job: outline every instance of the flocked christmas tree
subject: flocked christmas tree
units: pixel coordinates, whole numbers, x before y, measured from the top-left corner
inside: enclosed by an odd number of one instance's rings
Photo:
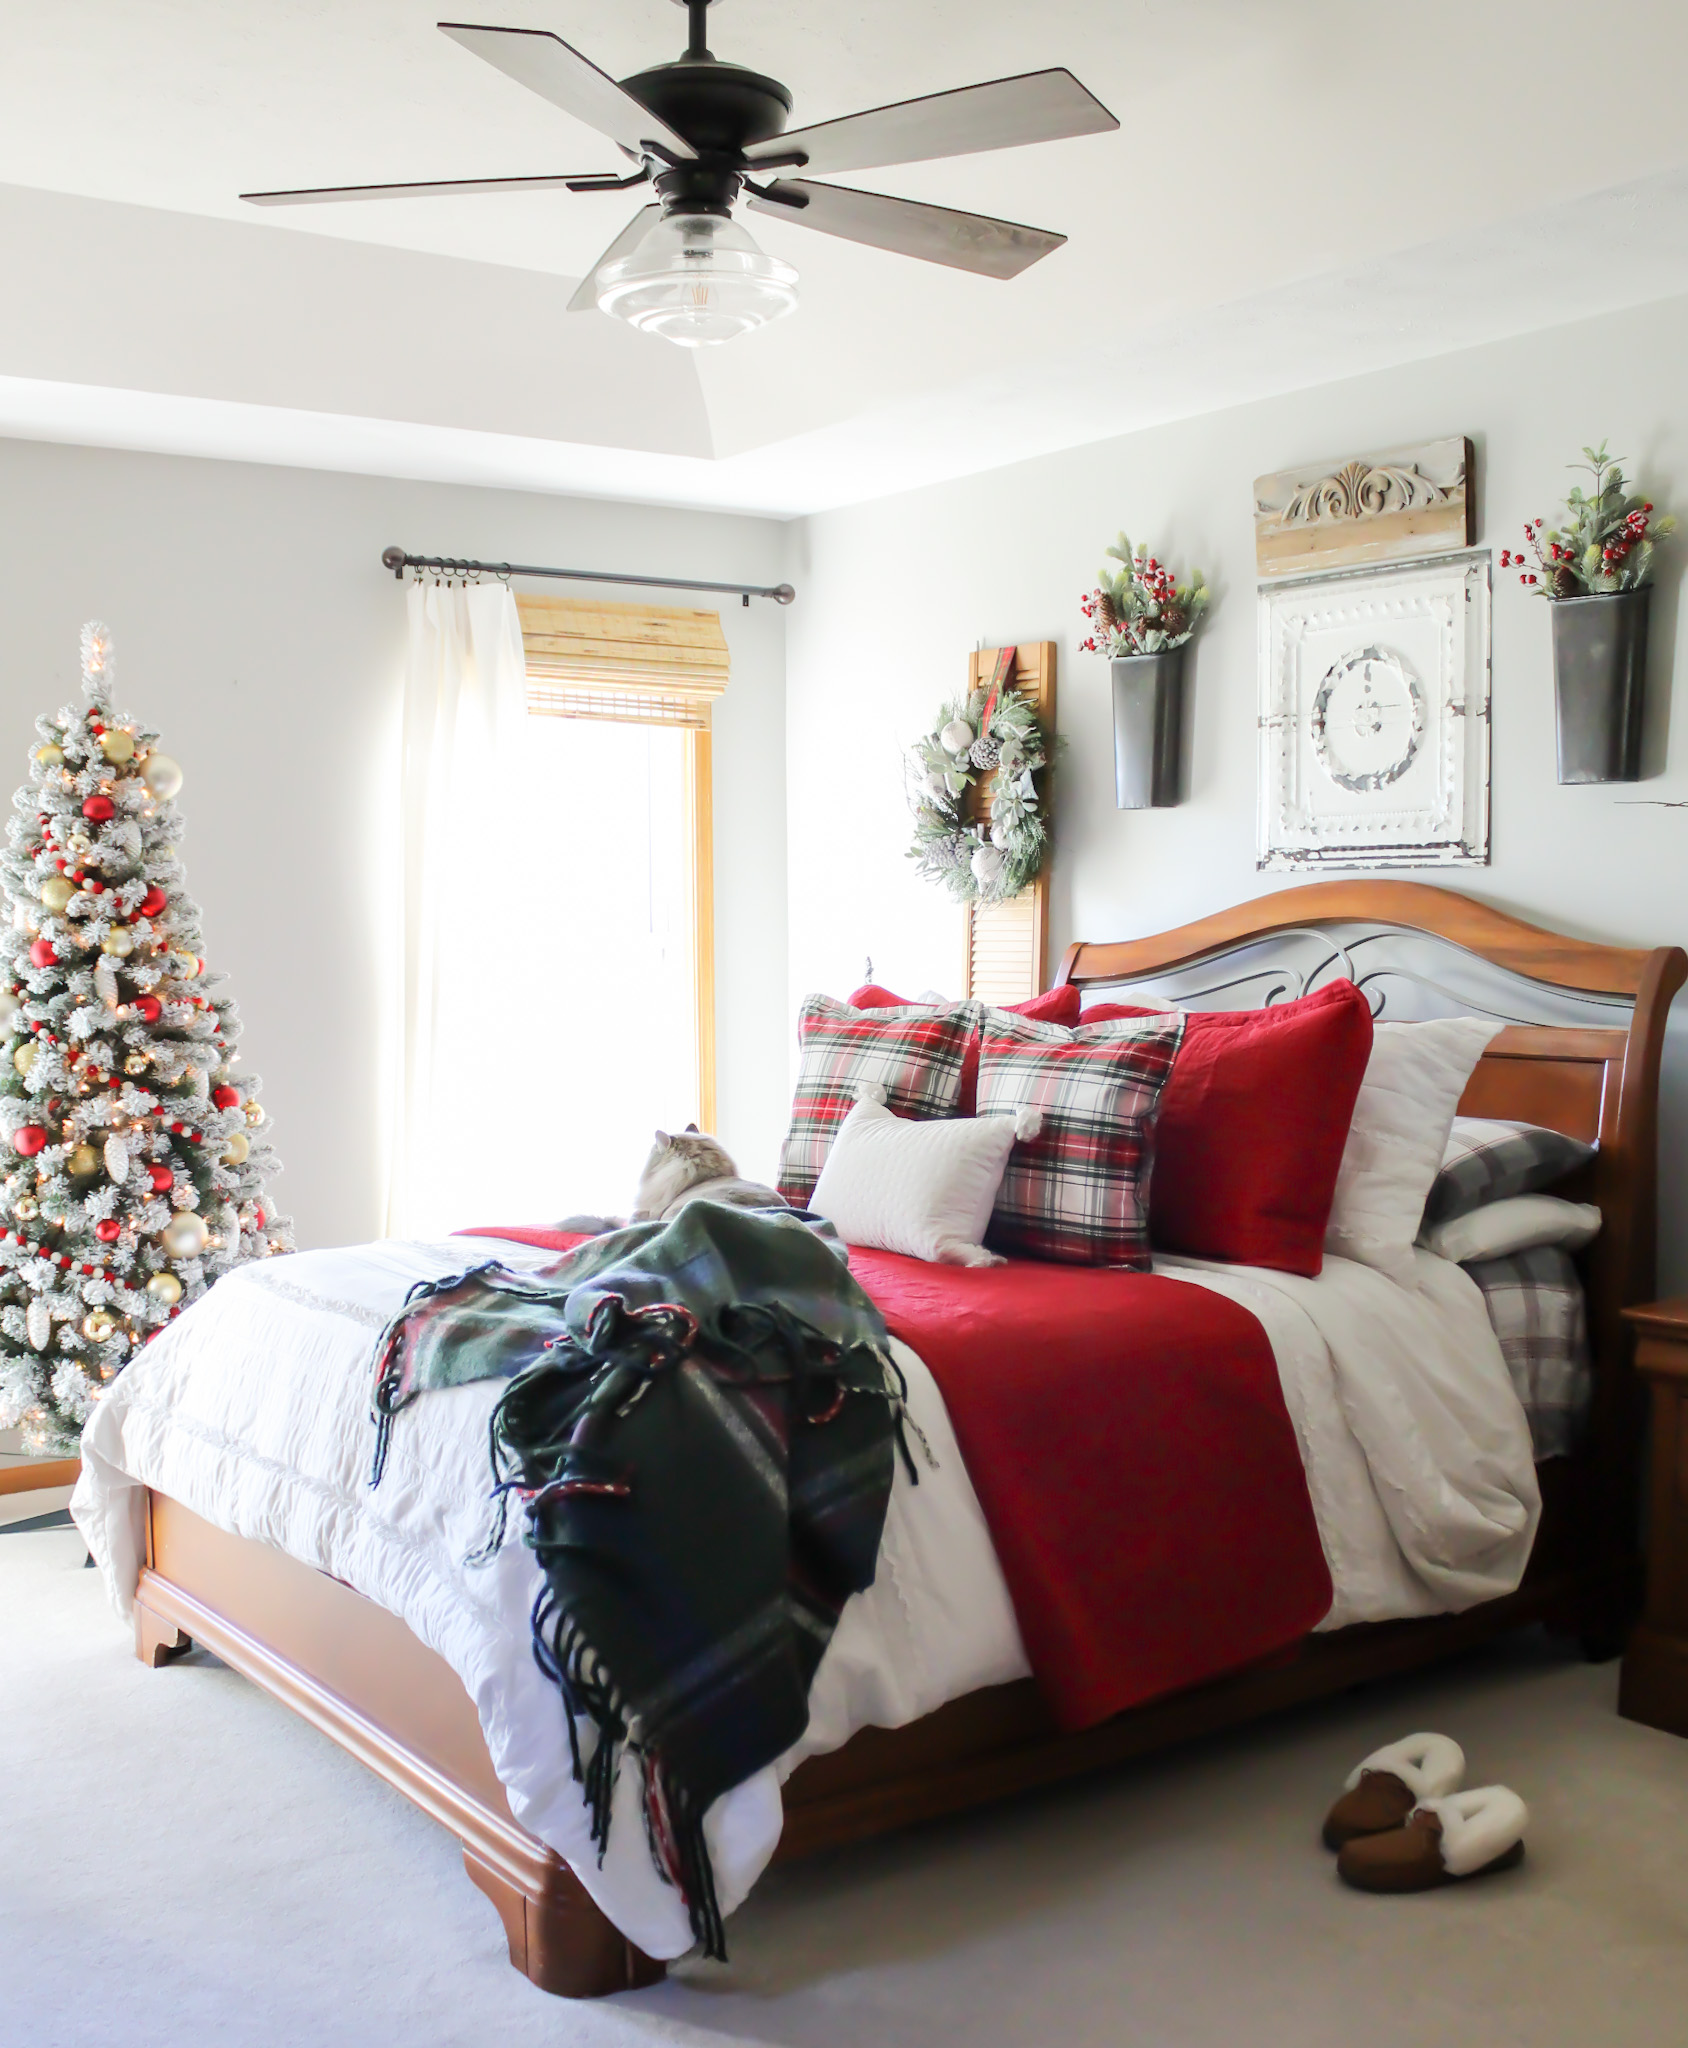
[[[0,857],[0,1291],[0,1429],[21,1426],[29,1450],[71,1449],[102,1391],[144,1343],[232,1266],[292,1248],[290,1223],[274,1214],[264,1186],[280,1165],[263,1139],[258,1077],[237,1073],[238,1014],[203,968],[198,908],[187,896],[176,846],[182,827],[173,801],[183,774],[147,731],[111,706],[112,656],[108,630],[94,622],[81,633],[85,704],[36,721],[41,736]]]

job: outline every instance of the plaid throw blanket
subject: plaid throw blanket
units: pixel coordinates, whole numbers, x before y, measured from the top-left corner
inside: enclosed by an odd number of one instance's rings
[[[695,1201],[669,1223],[632,1226],[591,1241],[535,1272],[486,1263],[418,1288],[379,1341],[374,1402],[378,1485],[396,1415],[427,1390],[492,1378],[511,1380],[489,1423],[498,1520],[489,1551],[497,1549],[511,1492],[526,1506],[526,1537],[545,1573],[532,1616],[535,1658],[562,1691],[600,1855],[607,1843],[612,1795],[624,1750],[639,1760],[652,1856],[685,1898],[694,1932],[709,1956],[726,1952],[702,1821],[713,1800],[785,1752],[807,1727],[809,1686],[846,1598],[872,1583],[901,1431],[903,1387],[881,1318],[836,1251],[794,1216]],[[576,1718],[597,1730],[584,1769]]]

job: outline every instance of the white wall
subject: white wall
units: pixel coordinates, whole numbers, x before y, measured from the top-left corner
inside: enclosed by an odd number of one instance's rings
[[[1605,436],[1661,505],[1688,510],[1688,418],[1678,365],[1688,302],[1674,301],[1163,427],[803,522],[792,530],[788,571],[803,593],[787,629],[791,1001],[810,987],[847,992],[869,952],[881,979],[908,992],[959,981],[959,920],[944,896],[912,875],[899,757],[942,699],[960,688],[973,645],[1051,638],[1059,643],[1059,724],[1068,744],[1056,780],[1052,947],[1161,930],[1291,880],[1254,869],[1256,665],[1251,481],[1299,459],[1352,454],[1464,431],[1478,443],[1479,539],[1499,552],[1534,514],[1551,515],[1580,446]],[[1688,734],[1669,745],[1670,710],[1688,662],[1676,628],[1685,544],[1667,552],[1654,604],[1648,779],[1638,786],[1559,788],[1556,780],[1548,618],[1497,565],[1494,611],[1492,867],[1426,875],[1557,929],[1634,945],[1688,942],[1688,810],[1656,806],[1688,800]],[[1201,564],[1218,597],[1192,663],[1196,702],[1190,800],[1164,812],[1114,810],[1107,664],[1074,651],[1085,632],[1077,601],[1120,526],[1175,565]],[[1664,1280],[1688,1284],[1688,1015],[1667,1052],[1662,1181]]]
[[[245,1017],[244,1057],[262,1077],[286,1174],[278,1191],[306,1246],[363,1239],[376,1233],[379,1114],[377,954],[388,851],[376,825],[404,646],[403,594],[378,561],[385,544],[451,554],[771,583],[780,579],[781,530],[771,522],[587,501],[18,442],[0,442],[0,782],[21,782],[35,715],[76,699],[78,626],[97,614],[114,628],[121,701],[158,728],[185,770],[183,852],[192,891],[204,907],[208,955]],[[771,1170],[785,1118],[783,700],[783,615],[772,604],[722,603],[732,659],[732,683],[714,718],[720,1128],[748,1171]],[[511,1061],[511,1088],[570,1084],[545,1073],[541,1046]],[[615,961],[583,997],[614,1027]],[[583,584],[582,593],[627,599],[627,590]]]

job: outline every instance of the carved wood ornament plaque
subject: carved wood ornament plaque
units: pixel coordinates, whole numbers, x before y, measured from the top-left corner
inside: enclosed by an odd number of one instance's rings
[[[1346,460],[1309,463],[1255,479],[1257,566],[1263,578],[1357,564],[1440,554],[1475,543],[1472,444],[1461,436]]]

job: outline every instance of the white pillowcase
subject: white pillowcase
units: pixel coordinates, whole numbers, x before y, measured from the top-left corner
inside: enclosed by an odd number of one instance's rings
[[[1414,1278],[1413,1250],[1429,1192],[1439,1170],[1459,1100],[1488,1042],[1504,1027],[1490,1020],[1457,1018],[1377,1024],[1337,1180],[1325,1241],[1325,1251],[1370,1265],[1407,1286]]]
[[[1510,1256],[1536,1247],[1552,1245],[1575,1251],[1589,1244],[1600,1231],[1602,1216],[1599,1207],[1542,1194],[1530,1194],[1497,1200],[1430,1230],[1422,1240],[1426,1248],[1458,1264]]]
[[[981,1245],[1016,1135],[1036,1135],[1013,1116],[998,1116],[917,1121],[896,1116],[880,1102],[862,1098],[839,1126],[808,1204],[813,1213],[833,1223],[846,1245],[888,1250],[931,1262],[980,1267],[1006,1263]]]

